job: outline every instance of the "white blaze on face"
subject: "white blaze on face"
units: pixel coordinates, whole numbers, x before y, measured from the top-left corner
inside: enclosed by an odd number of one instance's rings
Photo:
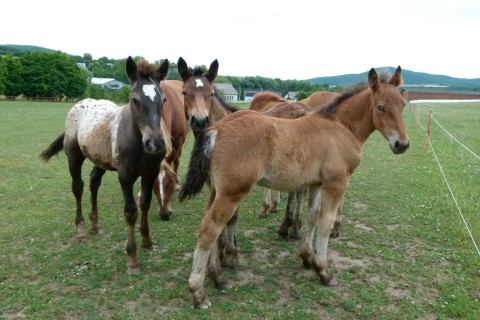
[[[143,93],[151,99],[152,101],[153,102],[156,96],[155,87],[153,84],[146,84],[142,86],[143,92]]]
[[[196,85],[197,89],[199,87],[203,87],[204,85],[202,80],[200,79],[195,79],[196,81]]]

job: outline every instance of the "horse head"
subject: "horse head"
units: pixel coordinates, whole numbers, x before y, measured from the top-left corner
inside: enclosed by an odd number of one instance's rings
[[[178,61],[178,71],[184,83],[182,93],[184,97],[185,115],[190,124],[191,128],[195,131],[201,131],[210,125],[210,118],[214,95],[214,89],[213,82],[217,75],[219,65],[217,60],[214,60],[207,71],[200,68],[190,69],[184,59],[181,56]]]
[[[164,60],[159,66],[151,64],[143,60],[139,61],[137,65],[131,57],[128,57],[126,64],[126,72],[131,84],[131,90],[129,103],[134,126],[138,129],[141,134],[142,143],[144,152],[157,155],[166,152],[166,134],[164,129],[161,125],[161,120],[163,105],[165,98],[164,94],[160,89],[160,81],[164,79],[168,71],[169,60]]]
[[[391,149],[394,154],[400,154],[405,152],[409,146],[409,139],[407,135],[402,116],[402,112],[407,102],[402,95],[398,87],[402,83],[401,68],[399,65],[394,74],[389,80],[384,82],[380,80],[374,68],[371,69],[368,75],[368,84],[371,91],[371,108],[373,124],[375,129],[379,130],[388,141]]]

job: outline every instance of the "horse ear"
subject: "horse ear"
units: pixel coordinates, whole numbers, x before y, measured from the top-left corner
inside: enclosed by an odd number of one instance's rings
[[[168,72],[169,64],[169,63],[168,59],[165,59],[160,65],[153,75],[153,77],[159,81],[163,80],[166,76]]]
[[[218,73],[219,64],[217,59],[215,59],[211,64],[208,71],[203,75],[211,82],[213,82],[216,77]]]
[[[192,75],[188,68],[188,66],[185,60],[181,57],[180,57],[178,61],[177,66],[179,74],[184,82],[186,82],[191,75]]]
[[[390,84],[395,86],[399,86],[402,82],[402,75],[401,73],[402,71],[400,66],[399,65],[395,72],[393,76],[392,76],[388,82]]]
[[[137,67],[135,61],[131,58],[133,57],[129,56],[126,61],[126,70],[127,76],[132,84],[134,82],[137,80]]]
[[[376,91],[379,87],[379,81],[377,73],[374,68],[371,68],[371,69],[368,74],[368,83],[370,88],[374,91]]]

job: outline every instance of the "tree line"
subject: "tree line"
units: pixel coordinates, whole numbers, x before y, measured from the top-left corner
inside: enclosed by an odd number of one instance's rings
[[[104,57],[94,60],[90,54],[86,53],[82,56],[73,56],[58,52],[29,52],[29,53],[13,55],[7,54],[0,57],[0,95],[11,97],[22,95],[28,98],[44,97],[55,98],[60,100],[64,98],[73,99],[86,97],[110,99],[117,101],[127,101],[129,91],[127,86],[118,91],[109,91],[98,85],[89,84],[89,78],[94,77],[113,78],[128,85],[128,80],[125,73],[125,59],[111,59]],[[249,89],[260,90],[270,90],[283,93],[290,91],[298,92],[300,99],[315,91],[329,89],[324,85],[314,84],[300,80],[287,80],[275,79],[257,76],[252,77],[218,76],[216,82],[222,82],[231,83],[239,93],[239,98],[243,99],[244,91]],[[176,63],[171,61],[167,79],[180,80]],[[79,68],[78,63],[83,63],[86,68]],[[142,57],[135,57],[136,61]],[[157,64],[163,60],[157,60]]]

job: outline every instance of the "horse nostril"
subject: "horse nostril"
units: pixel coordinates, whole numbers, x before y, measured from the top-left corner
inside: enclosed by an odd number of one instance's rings
[[[397,140],[394,145],[394,146],[396,149],[400,149],[401,147],[401,145],[399,141]]]
[[[155,150],[155,146],[153,140],[153,139],[148,138],[145,142],[145,146],[146,150],[150,151],[150,152],[154,150]]]

